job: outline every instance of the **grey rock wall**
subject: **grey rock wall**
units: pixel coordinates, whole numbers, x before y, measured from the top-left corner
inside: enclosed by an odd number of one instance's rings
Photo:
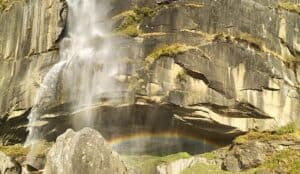
[[[164,7],[156,4],[145,4],[149,7],[158,9],[153,17],[145,18],[139,27],[143,34],[134,39],[142,43],[143,52],[139,58],[143,59],[163,45],[181,44],[194,47],[184,53],[170,56],[165,55],[154,61],[149,72],[146,72],[144,91],[140,90],[142,96],[146,96],[156,102],[161,103],[170,103],[183,110],[188,109],[193,112],[173,112],[185,122],[210,131],[224,131],[216,129],[217,125],[225,125],[238,129],[230,131],[246,131],[250,129],[272,129],[293,121],[300,125],[299,113],[299,64],[300,56],[299,52],[300,34],[299,30],[300,20],[299,13],[292,12],[279,6],[282,1],[273,0],[269,1],[248,0],[210,1],[201,1],[183,0],[170,3]],[[143,0],[136,3],[145,5]],[[297,4],[296,0],[290,2]]]
[[[20,128],[24,137],[26,118],[23,114],[27,112],[33,106],[35,97],[37,90],[41,84],[44,75],[52,65],[59,60],[58,53],[58,41],[62,35],[66,20],[66,4],[60,0],[49,0],[45,1],[37,0],[31,0],[27,1],[17,1],[10,9],[0,12],[0,24],[1,22],[0,32],[0,116],[3,124],[0,123],[0,128],[2,133],[9,131],[13,128],[16,133]],[[12,140],[16,138],[12,134],[10,138],[6,138],[2,134],[3,144],[8,139]],[[25,119],[18,120],[18,125],[13,125],[13,120],[18,118],[16,117],[21,117]],[[8,129],[6,125],[11,125]]]
[[[300,125],[300,119],[298,115],[300,103],[299,89],[300,75],[299,61],[300,57],[300,13],[282,7],[279,0],[200,0],[157,1],[141,0],[128,1],[114,0],[111,16],[121,16],[116,25],[120,23],[129,10],[148,8],[154,9],[154,14],[143,18],[137,25],[139,32],[137,37],[122,36],[119,49],[127,53],[131,60],[128,67],[135,67],[136,72],[135,76],[129,78],[134,101],[133,105],[141,105],[150,108],[154,105],[164,107],[178,120],[185,124],[198,129],[221,134],[234,134],[251,129],[273,129],[292,121]],[[41,84],[43,77],[50,67],[58,61],[58,43],[63,38],[67,12],[66,4],[59,0],[32,0],[19,2],[9,9],[0,13],[0,108],[2,143],[11,142],[18,142],[24,140],[26,124],[26,118],[33,104],[37,90]],[[63,122],[74,112],[64,108],[73,101],[68,101],[62,96],[57,96],[57,105],[46,112],[44,118],[53,120],[60,133],[71,125],[67,122]],[[180,54],[160,56],[149,65],[146,60],[150,54],[166,45],[182,45],[191,48]],[[51,126],[47,125],[47,130],[52,130]],[[290,0],[294,4],[298,2]]]

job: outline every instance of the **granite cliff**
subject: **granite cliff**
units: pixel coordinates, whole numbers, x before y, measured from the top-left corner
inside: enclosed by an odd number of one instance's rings
[[[253,129],[260,130],[274,129],[290,122],[300,125],[300,120],[298,115],[300,106],[299,86],[300,80],[300,16],[299,5],[296,0],[285,1],[277,0],[200,0],[157,1],[141,0],[128,1],[120,0],[112,0],[111,18],[115,23],[115,33],[113,37],[118,37],[122,38],[119,49],[128,51],[127,63],[128,67],[134,67],[136,74],[125,74],[119,78],[121,83],[128,83],[132,95],[130,101],[119,106],[111,106],[100,101],[92,108],[83,108],[88,111],[109,113],[117,118],[121,117],[120,111],[129,109],[131,117],[139,118],[144,116],[144,111],[155,110],[156,120],[167,115],[169,120],[175,120],[184,126],[199,132],[204,131],[209,135],[231,138],[239,134]],[[25,1],[14,1],[3,6],[0,15],[0,109],[1,126],[0,137],[2,144],[23,143],[26,137],[27,117],[34,103],[34,99],[43,77],[50,67],[59,60],[59,44],[65,33],[68,10],[66,3],[62,0],[27,0]],[[71,110],[67,107],[72,101],[64,95],[63,78],[56,85],[56,97],[44,107],[44,119],[38,125],[49,131],[47,138],[52,140],[71,126],[70,121],[78,112],[85,112],[79,109]],[[164,117],[162,122],[169,122]]]

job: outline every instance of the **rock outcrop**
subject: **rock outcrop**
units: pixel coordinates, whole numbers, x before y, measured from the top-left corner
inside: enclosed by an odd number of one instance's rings
[[[155,174],[179,174],[186,169],[193,166],[194,165],[199,163],[203,163],[209,165],[213,163],[205,158],[201,157],[190,157],[192,158],[180,159],[175,161],[168,164],[162,164],[157,166],[156,169]]]
[[[21,165],[15,161],[13,160],[12,159],[1,152],[0,153],[0,173],[3,174],[21,174],[22,170]]]
[[[143,13],[147,13],[147,7],[155,10],[150,15],[144,18],[138,26],[138,36],[132,40],[132,45],[137,42],[141,51],[136,59],[140,62],[138,76],[142,82],[137,91],[137,102],[146,104],[150,102],[159,104],[167,103],[173,107],[173,115],[184,123],[209,131],[220,133],[229,133],[257,129],[261,130],[270,129],[292,122],[300,123],[298,115],[299,109],[299,52],[300,34],[299,30],[300,20],[300,15],[284,7],[283,2],[279,0],[263,1],[258,0],[202,1],[185,0],[181,1],[172,1],[167,5],[158,5],[152,1],[140,1],[136,2],[139,9],[146,8]],[[289,1],[290,6],[297,6],[297,1]],[[137,10],[137,14],[141,13]]]
[[[110,146],[106,143],[104,138],[96,131],[89,128],[85,128],[79,132],[75,132],[69,129],[66,133],[58,137],[56,144],[52,147],[48,154],[44,174],[81,174],[85,173],[92,174],[128,174],[129,171],[125,165],[120,159],[117,153],[113,151]]]
[[[289,122],[300,124],[298,113],[300,107],[299,85],[300,33],[299,29],[300,18],[295,0],[290,0],[288,5],[280,0],[241,0],[217,1],[205,0],[200,1],[192,0],[182,0],[178,1],[170,0],[135,0],[130,3],[122,0],[113,0],[111,15],[122,41],[118,50],[128,53],[128,67],[135,67],[136,74],[127,78],[132,96],[132,102],[125,104],[141,115],[128,114],[140,119],[143,113],[135,108],[159,108],[179,122],[194,129],[207,131],[209,135],[217,134],[233,136],[252,129],[264,130],[282,126]],[[0,14],[0,21],[3,25],[0,29],[0,105],[1,129],[1,139],[3,144],[22,142],[26,135],[26,119],[33,105],[36,92],[45,74],[53,64],[58,61],[58,43],[63,38],[66,21],[67,9],[64,1],[56,0],[43,1],[31,0],[25,2],[21,1]],[[42,123],[52,139],[71,126],[69,120],[77,113],[89,110],[96,112],[103,112],[109,102],[102,104],[103,99],[99,99],[99,103],[90,108],[70,110],[69,104],[73,102],[64,97],[59,87],[65,82],[61,81],[57,85],[57,94],[49,107],[45,107]],[[8,126],[15,131],[9,131]]]
[[[223,173],[225,170],[233,173],[239,172],[244,173],[292,173],[296,171],[296,173],[300,171],[297,161],[300,156],[300,133],[298,129],[294,131],[287,131],[283,133],[269,132],[253,132],[240,136],[234,140],[234,143],[228,146],[218,149],[214,151],[198,155],[188,158],[173,161],[173,162],[157,166],[156,173],[161,174],[192,173]]]
[[[27,123],[27,117],[34,103],[35,97],[37,94],[37,90],[40,86],[44,76],[51,66],[59,60],[58,51],[58,42],[62,37],[66,22],[67,11],[65,2],[60,0],[49,0],[45,1],[35,0],[27,1],[15,1],[6,3],[13,3],[10,8],[0,12],[0,75],[0,114],[1,144],[7,144],[21,142],[26,138],[25,126]]]

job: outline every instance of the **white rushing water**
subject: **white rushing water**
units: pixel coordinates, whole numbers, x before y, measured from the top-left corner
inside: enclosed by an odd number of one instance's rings
[[[47,102],[51,103],[57,94],[56,87],[60,79],[62,79],[64,91],[67,99],[73,103],[72,109],[89,107],[97,101],[101,96],[112,97],[112,94],[118,95],[122,89],[117,83],[115,79],[120,73],[125,71],[126,66],[117,59],[115,59],[117,51],[113,47],[113,41],[109,38],[111,35],[111,23],[107,16],[110,10],[110,5],[108,0],[67,0],[69,8],[68,15],[67,36],[62,41],[60,45],[60,61],[49,70],[45,77],[35,100],[35,104],[29,117],[29,134],[25,144],[34,148],[34,143],[43,138],[43,134],[37,125],[42,115],[41,110],[42,106],[47,106]],[[86,126],[93,126],[93,122],[92,117],[89,112],[85,112],[86,116],[80,122],[84,121]],[[76,127],[75,121],[73,126]]]

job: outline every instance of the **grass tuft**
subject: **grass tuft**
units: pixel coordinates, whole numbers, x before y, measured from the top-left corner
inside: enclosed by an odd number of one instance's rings
[[[278,129],[276,131],[277,134],[280,135],[295,133],[297,132],[297,127],[295,123],[293,122],[292,122],[288,124],[282,127],[281,127]]]
[[[279,2],[278,7],[289,11],[292,12],[299,13],[300,15],[300,3],[294,3],[287,0],[281,0],[283,1]]]
[[[0,0],[0,12],[3,11],[4,11],[10,8],[11,7],[17,2],[24,1],[22,0]]]
[[[290,123],[286,125],[277,129],[276,131],[270,132],[263,132],[251,131],[248,133],[244,135],[238,137],[232,142],[235,144],[244,144],[250,141],[255,140],[263,141],[278,140],[295,140],[299,139],[300,135],[300,131],[297,128],[295,123]]]
[[[145,69],[148,70],[149,70],[150,66],[157,60],[161,57],[164,56],[173,57],[179,54],[181,54],[187,51],[192,49],[196,49],[195,47],[186,45],[187,44],[174,43],[176,44],[168,45],[167,45],[154,49],[154,51],[147,56],[145,60]]]
[[[201,154],[201,157],[203,157],[209,160],[213,160],[213,159],[217,158],[217,156],[216,152],[209,152]]]
[[[124,156],[122,157],[124,161],[130,165],[130,166],[135,168],[139,170],[141,174],[151,174],[155,172],[156,166],[157,166],[164,163],[167,164],[180,159],[183,159],[191,157],[190,154],[189,154],[185,152],[181,152],[179,153],[161,157],[159,156],[152,156],[148,155],[140,156]]]
[[[0,151],[8,156],[13,157],[18,157],[27,156],[30,150],[31,149],[23,146],[24,145],[18,144],[14,144],[16,145],[6,146],[0,146]],[[54,143],[43,141],[39,141],[35,146],[35,147],[32,152],[34,154],[38,157],[45,157],[53,144]]]
[[[7,155],[7,156],[14,157],[26,156],[28,154],[29,150],[29,148],[25,148],[23,145],[19,144],[14,144],[16,145],[8,146],[0,146],[0,152],[1,152]]]
[[[281,171],[280,173],[298,174],[300,170],[300,152],[299,150],[287,149],[285,150],[284,150],[275,154],[268,159],[260,168],[267,169],[271,171],[271,173],[276,173],[276,171]]]
[[[112,18],[122,18],[122,21],[120,25],[115,29],[115,33],[118,35],[124,35],[134,37],[135,37],[142,33],[141,32],[138,27],[141,22],[147,17],[151,17],[155,15],[155,10],[152,9],[147,7],[142,7],[144,8],[136,8],[133,10],[129,10],[131,11],[124,12]]]

